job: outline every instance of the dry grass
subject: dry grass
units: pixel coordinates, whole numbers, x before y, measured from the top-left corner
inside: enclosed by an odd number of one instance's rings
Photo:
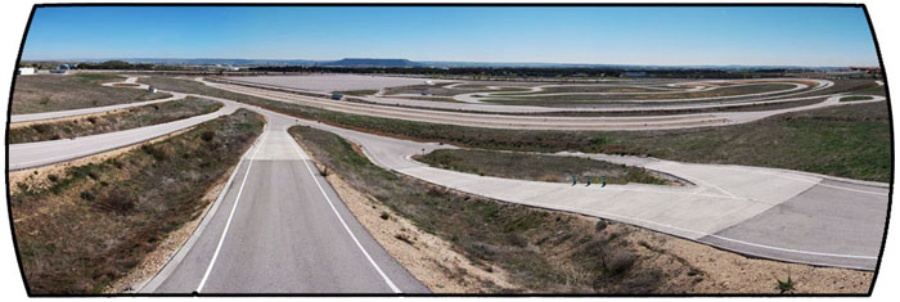
[[[22,127],[10,128],[7,143],[14,144],[52,140],[65,139],[132,129],[170,122],[212,112],[222,107],[222,103],[196,98],[185,98],[187,99],[131,108],[106,114],[92,115],[58,122],[40,123],[35,123]]]
[[[23,114],[67,110],[114,105],[164,98],[171,95],[159,93],[153,94],[146,91],[128,88],[100,86],[102,83],[123,80],[121,76],[110,74],[76,74],[72,75],[44,75],[20,76],[15,78],[15,88],[12,99],[11,114]]]
[[[137,265],[165,239],[168,233],[195,218],[206,205],[202,196],[239,158],[261,131],[264,122],[259,115],[241,109],[235,114],[204,123],[185,133],[160,142],[144,145],[120,156],[98,163],[69,167],[46,188],[28,188],[10,197],[10,207],[19,254],[30,293],[38,295],[57,294],[81,294],[98,293]],[[204,141],[200,135],[208,131],[215,133],[213,140]]]

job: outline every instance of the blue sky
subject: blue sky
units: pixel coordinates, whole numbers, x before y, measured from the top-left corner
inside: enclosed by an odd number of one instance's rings
[[[221,58],[334,60],[349,57],[485,62],[532,62],[666,65],[788,65],[813,66],[878,65],[877,57],[863,9],[854,7],[76,7],[40,8],[35,12],[23,54],[24,60],[119,58]]]

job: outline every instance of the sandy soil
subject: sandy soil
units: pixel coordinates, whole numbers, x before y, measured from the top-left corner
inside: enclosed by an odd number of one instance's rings
[[[695,293],[778,294],[777,280],[786,281],[789,275],[794,282],[794,293],[825,294],[862,294],[868,292],[873,276],[872,272],[814,266],[751,258],[680,238],[618,223],[617,227],[634,229],[625,237],[635,246],[635,250],[644,260],[643,265],[666,267],[668,263],[681,262],[692,268],[693,272],[683,272],[676,277],[668,279],[667,286],[676,292]]]

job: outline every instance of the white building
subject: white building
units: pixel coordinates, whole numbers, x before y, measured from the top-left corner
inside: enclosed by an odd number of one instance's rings
[[[22,67],[18,69],[17,75],[32,75],[36,73],[36,72],[35,68],[31,67]]]

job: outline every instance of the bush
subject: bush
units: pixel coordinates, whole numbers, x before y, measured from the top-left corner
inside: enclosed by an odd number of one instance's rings
[[[80,194],[80,198],[87,201],[94,201],[95,199],[95,198],[94,194],[89,191],[82,191]]]
[[[628,270],[633,266],[636,259],[635,255],[628,250],[624,249],[619,249],[612,253],[612,255],[607,257],[604,262],[605,266],[607,272],[614,276],[620,275]]]
[[[35,124],[30,127],[33,129],[37,132],[41,134],[42,134],[50,130],[48,125],[44,124]]]
[[[390,217],[390,215],[386,212],[382,212],[380,216],[380,218],[384,220],[388,220]]]
[[[100,211],[110,212],[122,215],[129,213],[135,208],[136,200],[135,196],[131,192],[118,189],[113,189],[106,192],[99,197],[96,202],[91,204]]]
[[[158,161],[163,161],[167,159],[168,158],[168,154],[163,150],[158,148],[153,145],[143,145],[141,148],[144,152],[150,155],[155,159]]]
[[[54,182],[58,181],[58,176],[57,176],[54,174],[49,174],[47,177],[49,181]]]
[[[205,131],[201,133],[201,136],[200,136],[203,141],[208,142],[212,140],[215,136],[215,132],[211,131]]]
[[[608,224],[605,220],[601,219],[596,223],[595,228],[595,230],[599,232],[605,230],[608,225]]]

